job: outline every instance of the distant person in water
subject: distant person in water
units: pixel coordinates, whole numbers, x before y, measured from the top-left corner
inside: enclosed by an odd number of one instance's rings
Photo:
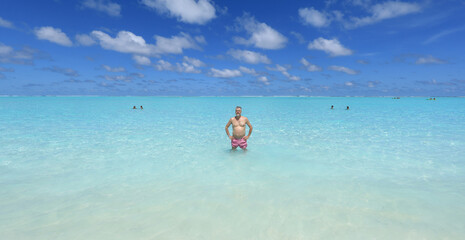
[[[334,109],[334,106],[332,104],[331,109]]]
[[[349,106],[347,106],[346,110],[349,110]]]
[[[140,109],[143,109],[142,105],[141,107],[140,105]]]
[[[136,106],[133,106],[133,109],[137,109]]]
[[[242,110],[241,106],[237,106],[235,110],[235,116],[230,119],[226,125],[225,130],[227,134],[228,137],[230,138],[231,142],[232,149],[237,149],[235,148],[239,147],[245,150],[247,147],[247,141],[251,134],[253,128],[247,117],[241,116]],[[229,132],[229,127],[232,123],[233,132],[232,137]],[[246,131],[246,124],[249,128],[249,131],[247,136],[245,135]]]

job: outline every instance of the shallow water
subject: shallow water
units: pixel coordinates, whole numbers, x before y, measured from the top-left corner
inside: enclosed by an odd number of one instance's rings
[[[351,98],[257,97],[251,98],[199,97],[0,97],[0,235],[4,239],[394,239],[463,239],[465,233],[465,98],[440,98],[435,101],[427,101],[423,98]],[[249,118],[254,128],[247,151],[231,151],[224,127],[237,105],[243,106],[243,115]],[[144,110],[131,110],[133,105],[144,105]]]

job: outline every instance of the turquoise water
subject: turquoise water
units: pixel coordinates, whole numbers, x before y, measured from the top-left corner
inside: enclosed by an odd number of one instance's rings
[[[423,98],[348,98],[258,97],[254,98],[202,97],[195,98],[167,97],[0,97],[0,235],[2,239],[464,239],[465,233],[465,98],[440,98],[435,101],[427,101]],[[234,111],[236,105],[240,105],[254,127],[247,151],[231,151],[224,127]],[[144,110],[131,110],[133,105],[143,105]],[[351,110],[344,110],[348,104]]]

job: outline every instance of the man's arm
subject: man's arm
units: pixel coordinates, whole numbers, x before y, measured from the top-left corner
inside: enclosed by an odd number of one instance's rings
[[[229,126],[232,124],[231,119],[230,119],[226,125],[225,128],[226,133],[230,139],[234,138],[230,135],[229,130]]]
[[[252,132],[253,128],[249,120],[247,118],[246,124],[247,124],[249,128],[249,132],[247,136],[244,137],[245,140],[247,140],[250,136]]]

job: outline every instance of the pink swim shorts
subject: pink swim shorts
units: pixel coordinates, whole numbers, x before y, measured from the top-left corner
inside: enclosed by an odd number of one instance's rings
[[[247,148],[247,141],[242,138],[240,139],[234,139],[234,137],[231,141],[231,145],[233,148],[237,148],[238,146],[243,149]]]

